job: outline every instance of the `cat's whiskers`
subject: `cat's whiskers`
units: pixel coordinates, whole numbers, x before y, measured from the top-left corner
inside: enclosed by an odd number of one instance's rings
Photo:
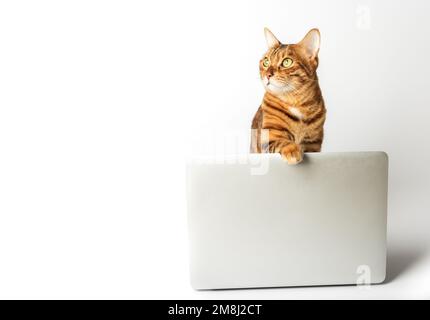
[[[276,80],[278,79],[271,79],[263,78],[262,81],[265,88],[275,94],[287,94],[295,90],[295,86],[290,83],[282,81]]]

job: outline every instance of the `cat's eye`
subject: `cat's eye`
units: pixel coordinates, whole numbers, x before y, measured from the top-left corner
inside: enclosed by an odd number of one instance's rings
[[[263,63],[262,63],[264,68],[268,68],[270,64],[270,62],[268,58],[264,58]]]
[[[282,62],[282,66],[285,68],[289,68],[293,63],[293,60],[289,58],[285,58]]]

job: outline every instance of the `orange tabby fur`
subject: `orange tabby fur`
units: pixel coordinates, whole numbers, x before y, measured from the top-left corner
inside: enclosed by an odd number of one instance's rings
[[[317,29],[311,30],[299,44],[284,45],[280,43],[267,28],[265,31],[269,49],[260,61],[260,75],[266,90],[262,103],[255,116],[252,123],[251,152],[256,153],[279,153],[290,164],[296,164],[302,161],[304,152],[320,152],[324,136],[323,127],[325,120],[326,111],[317,76],[318,58],[320,35]],[[284,67],[283,62],[287,57],[293,61],[290,67]],[[266,133],[265,137],[262,132]]]

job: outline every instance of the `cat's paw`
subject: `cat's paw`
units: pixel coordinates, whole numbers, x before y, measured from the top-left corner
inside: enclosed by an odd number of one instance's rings
[[[281,149],[280,153],[283,159],[284,160],[290,165],[295,165],[300,163],[303,159],[303,151],[302,149],[299,145],[295,144],[289,144]]]

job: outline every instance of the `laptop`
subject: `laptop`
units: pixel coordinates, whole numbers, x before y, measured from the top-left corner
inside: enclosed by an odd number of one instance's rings
[[[388,156],[382,152],[361,152],[357,153],[324,153],[306,154],[303,163],[289,167],[278,154],[257,154],[217,157],[194,157],[187,162],[187,192],[191,279],[192,287],[196,290],[306,286],[341,285],[355,284],[364,285],[382,283],[386,275],[387,192],[388,176]]]

